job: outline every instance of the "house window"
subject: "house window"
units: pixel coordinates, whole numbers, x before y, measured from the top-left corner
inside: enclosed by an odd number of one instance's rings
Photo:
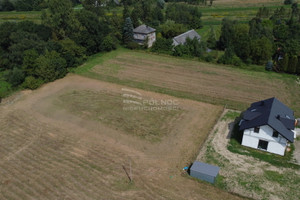
[[[272,137],[277,138],[278,138],[279,134],[277,131],[273,131],[273,133]]]
[[[259,140],[258,147],[256,148],[261,149],[267,150],[268,146],[268,142],[263,140]]]
[[[260,128],[259,127],[255,127],[254,130],[255,133],[259,133]]]

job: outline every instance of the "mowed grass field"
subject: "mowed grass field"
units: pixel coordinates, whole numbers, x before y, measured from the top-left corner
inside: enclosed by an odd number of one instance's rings
[[[38,90],[20,92],[17,99],[4,100],[0,106],[0,199],[70,199],[74,200],[91,199],[183,199],[242,199],[208,184],[194,180],[182,172],[182,168],[189,165],[196,158],[200,147],[223,110],[223,107],[189,100],[180,99],[162,94],[145,91],[74,75],[70,75],[62,79],[45,85]],[[133,98],[124,94],[139,94],[143,101],[150,100],[171,100],[176,103],[177,109],[152,111],[148,110],[125,111],[124,106],[137,105],[124,103],[123,99]],[[131,163],[133,183],[129,183],[125,170],[130,174]],[[148,106],[154,105],[142,103]]]
[[[147,90],[168,94],[174,96],[220,105],[239,110],[245,109],[253,102],[272,97],[276,97],[294,109],[296,115],[300,115],[300,87],[296,82],[296,76],[264,71],[264,66],[245,69],[199,62],[188,59],[179,59],[167,56],[162,56],[141,52],[131,51],[120,49],[104,55],[97,55],[92,58],[84,65],[76,69],[75,73],[102,80],[116,83]]]

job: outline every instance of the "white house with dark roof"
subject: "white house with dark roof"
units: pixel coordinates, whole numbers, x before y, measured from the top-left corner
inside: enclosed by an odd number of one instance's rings
[[[148,48],[151,47],[156,40],[156,29],[153,28],[146,25],[141,25],[139,26],[133,30],[134,36],[133,34],[134,40],[134,41],[141,45],[144,45],[147,40],[148,46]]]
[[[276,98],[271,98],[265,100],[253,103],[243,114],[243,118],[240,122],[240,129],[243,133],[242,145],[249,147],[266,151],[275,154],[284,155],[287,145],[289,142],[293,143],[296,136],[294,129],[297,123],[294,116],[294,112]]]
[[[187,38],[191,39],[192,41],[195,37],[200,43],[201,37],[196,31],[192,29],[193,30],[190,30],[173,38],[173,45],[175,46],[180,45],[184,45],[186,42]]]

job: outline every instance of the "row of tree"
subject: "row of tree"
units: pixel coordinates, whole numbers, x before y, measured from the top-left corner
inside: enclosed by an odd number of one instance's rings
[[[238,66],[246,64],[266,65],[266,69],[281,72],[294,73],[300,74],[300,12],[297,4],[292,4],[291,8],[287,9],[283,7],[277,9],[273,12],[265,7],[260,8],[257,13],[256,17],[251,20],[247,23],[239,23],[238,21],[232,20],[226,18],[222,21],[220,38],[217,38],[214,29],[211,28],[207,41],[188,40],[186,44],[173,47],[171,38],[185,31],[185,27],[172,21],[168,21],[159,27],[159,37],[161,33],[162,38],[158,38],[151,51],[168,53],[177,56],[183,56],[198,57],[201,59],[209,61],[215,61],[219,63],[235,65]],[[219,58],[216,52],[210,50],[224,51],[223,55]],[[173,28],[181,31],[173,31]]]
[[[261,65],[268,63],[268,69],[273,68],[276,71],[282,71],[290,73],[300,73],[300,29],[300,13],[297,4],[293,4],[291,9],[287,10],[283,7],[277,10],[271,15],[269,10],[265,8],[260,9],[256,17],[250,20],[248,24],[240,24],[235,21],[224,19],[222,25],[221,35],[215,47],[211,47],[221,50],[225,50],[225,54],[230,55],[226,61],[226,59],[222,60],[223,63],[230,64],[232,57],[236,56],[244,62],[244,63],[251,64],[251,63]],[[272,67],[270,65],[270,60],[272,60]]]

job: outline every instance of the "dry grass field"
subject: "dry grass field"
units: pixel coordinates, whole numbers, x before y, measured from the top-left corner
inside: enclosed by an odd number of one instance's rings
[[[294,109],[297,115],[300,111],[300,101],[297,100],[300,98],[299,86],[295,83],[296,77],[276,73],[258,72],[212,64],[193,61],[186,59],[177,59],[173,57],[161,56],[139,52],[119,50],[97,58],[86,65],[84,65],[78,69],[77,73],[85,75],[94,78],[118,83],[149,90],[170,94],[176,96],[198,100],[215,104],[226,105],[231,108],[242,110],[248,107],[250,103],[272,97],[276,97]]]
[[[72,200],[95,199],[218,199],[241,199],[205,183],[196,181],[182,173],[182,168],[195,159],[204,140],[222,111],[222,107],[194,101],[179,99],[161,94],[134,89],[134,91],[140,93],[144,100],[160,100],[171,99],[177,102],[178,109],[163,111],[132,111],[124,110],[124,96],[123,86],[112,84],[75,75],[70,75],[65,78],[46,85],[35,91],[24,91],[8,99],[4,100],[0,107],[0,199],[68,199]],[[131,161],[133,181],[130,185],[122,165],[128,172]]]

